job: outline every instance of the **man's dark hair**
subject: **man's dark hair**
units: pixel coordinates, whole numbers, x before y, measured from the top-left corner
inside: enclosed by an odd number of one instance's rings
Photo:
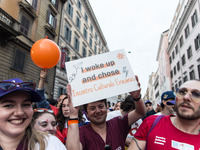
[[[135,108],[134,100],[132,96],[130,95],[129,95],[125,98],[124,102],[123,100],[120,107],[123,111],[127,112],[131,110],[134,110]]]
[[[46,99],[49,103],[50,104],[54,106],[56,106],[58,103],[58,101],[52,98],[47,98],[49,99]]]
[[[85,104],[84,103],[83,108],[87,114],[87,105],[89,104]],[[98,101],[104,101],[106,108],[107,106],[107,99],[103,99]]]
[[[161,105],[160,105],[162,108],[162,110],[165,106],[163,103],[164,100],[161,100]]]

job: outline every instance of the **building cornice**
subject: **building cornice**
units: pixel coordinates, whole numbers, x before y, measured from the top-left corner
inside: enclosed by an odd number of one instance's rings
[[[107,45],[107,43],[102,31],[97,20],[95,15],[90,4],[88,0],[83,0],[83,1],[85,4],[90,14],[91,15],[94,22],[95,23],[98,30],[101,35],[102,38],[105,45],[106,47]]]
[[[189,13],[190,9],[192,5],[193,4],[197,1],[195,0],[190,0],[186,3],[188,4],[186,5],[184,10],[179,20],[179,22],[176,27],[175,31],[172,37],[171,42],[168,43],[167,53],[169,53],[169,52],[176,41],[177,37],[178,39],[179,33],[180,33],[182,28],[183,28],[184,22],[186,18]]]

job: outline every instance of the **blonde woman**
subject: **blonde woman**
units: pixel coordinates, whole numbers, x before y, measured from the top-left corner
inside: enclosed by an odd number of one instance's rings
[[[35,84],[30,82],[24,82],[17,78],[13,78],[15,79],[5,80],[0,82],[0,139],[0,145],[1,145],[0,149],[7,150],[48,150],[52,149],[57,150],[66,150],[65,146],[55,136],[42,133],[38,132],[34,130],[30,123],[31,123],[33,113],[32,102],[37,102],[41,100],[41,98],[37,92],[35,92]]]

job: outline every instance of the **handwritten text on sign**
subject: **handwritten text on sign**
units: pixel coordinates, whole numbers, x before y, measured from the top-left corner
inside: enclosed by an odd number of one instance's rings
[[[74,106],[77,106],[92,102],[106,98],[114,96],[125,93],[139,89],[136,82],[130,65],[127,58],[124,50],[118,50],[120,51],[115,51],[94,56],[76,60],[72,61],[66,63],[66,67],[68,78],[69,83],[71,84],[72,90],[72,99]]]

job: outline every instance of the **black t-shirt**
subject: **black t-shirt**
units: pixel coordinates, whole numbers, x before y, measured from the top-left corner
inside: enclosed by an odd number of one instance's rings
[[[143,118],[141,119],[143,120],[149,116],[152,115],[156,114],[155,110],[153,108],[151,111],[147,112]]]

